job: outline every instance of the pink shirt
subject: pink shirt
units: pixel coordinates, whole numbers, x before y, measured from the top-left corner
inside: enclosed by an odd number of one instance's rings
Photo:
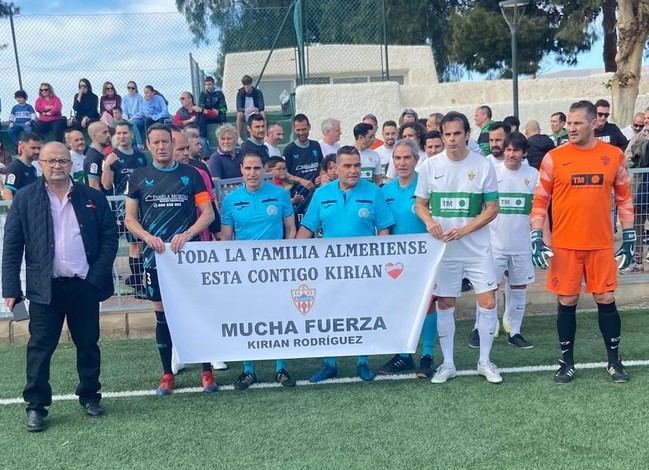
[[[55,247],[53,265],[53,277],[79,277],[85,279],[89,268],[78,221],[69,197],[72,185],[71,183],[62,201],[51,190],[47,184],[46,188],[50,202],[51,213],[53,222],[54,242]]]

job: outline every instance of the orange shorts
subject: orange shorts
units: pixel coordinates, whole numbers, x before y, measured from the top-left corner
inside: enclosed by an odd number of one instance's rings
[[[609,249],[593,250],[577,250],[558,248],[552,248],[554,255],[551,259],[546,285],[547,290],[562,296],[577,295],[581,292],[582,280],[585,280],[586,287],[585,291],[589,293],[601,293],[614,291],[617,286],[617,263],[614,257],[613,247]]]

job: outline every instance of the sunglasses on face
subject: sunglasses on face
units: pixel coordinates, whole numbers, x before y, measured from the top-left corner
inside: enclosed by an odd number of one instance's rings
[[[643,124],[634,124],[631,126],[635,129],[639,129],[638,130],[642,128],[643,126]]]
[[[115,89],[112,87],[106,87],[106,91],[111,91]]]
[[[127,86],[127,89],[130,90],[134,90],[137,89],[133,86]]]
[[[603,117],[607,118],[611,115],[610,114],[609,112],[603,113],[597,112],[597,116],[599,117]]]
[[[49,92],[49,88],[43,88],[38,91],[42,92]]]

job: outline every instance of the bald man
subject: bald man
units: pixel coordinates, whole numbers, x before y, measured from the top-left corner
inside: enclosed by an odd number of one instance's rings
[[[89,125],[88,130],[88,134],[91,140],[91,144],[86,153],[86,157],[84,161],[84,171],[85,181],[87,185],[98,190],[103,190],[101,183],[102,179],[102,167],[104,159],[104,149],[110,145],[111,138],[108,126],[102,122],[97,121]]]
[[[524,133],[528,140],[528,144],[529,146],[526,158],[531,166],[538,170],[541,164],[542,159],[547,153],[555,147],[554,143],[550,137],[541,133],[539,122],[535,120],[530,120],[525,124]]]
[[[99,302],[108,299],[113,293],[112,269],[118,246],[117,226],[105,196],[99,191],[74,182],[70,177],[72,162],[69,150],[60,142],[51,142],[43,146],[40,155],[43,177],[16,193],[6,221],[2,265],[2,288],[5,306],[10,310],[23,300],[20,276],[24,253],[26,265],[26,295],[29,299],[30,335],[26,353],[26,385],[22,395],[27,405],[27,431],[36,432],[44,429],[47,409],[52,403],[52,390],[49,383],[51,358],[57,346],[65,319],[77,351],[76,367],[80,381],[75,393],[88,416],[97,417],[103,414],[100,398]]]

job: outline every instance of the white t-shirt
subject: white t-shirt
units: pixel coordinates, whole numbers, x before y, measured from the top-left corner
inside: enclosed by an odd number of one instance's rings
[[[264,146],[267,148],[269,153],[269,157],[277,156],[279,157],[283,157],[281,150],[279,148],[272,145],[267,142],[264,142]]]
[[[318,141],[322,151],[323,157],[325,157],[330,154],[335,154],[340,147],[341,146],[340,142],[337,142],[332,145],[330,145],[325,142],[322,139]]]
[[[380,155],[375,151],[370,149],[366,149],[360,152],[361,162],[361,179],[363,179],[372,182],[374,181],[374,176],[382,176],[381,160]]]
[[[393,147],[388,147],[384,144],[374,150],[379,154],[381,160],[382,174],[385,178],[387,175],[387,171],[391,161],[392,157]]]
[[[417,197],[428,199],[431,215],[441,226],[444,233],[467,224],[482,212],[484,203],[497,201],[498,192],[495,168],[480,154],[469,151],[467,157],[460,161],[450,160],[445,151],[431,158],[426,159],[419,171],[418,183],[415,192]],[[485,226],[457,240],[447,243],[444,260],[452,260],[480,259],[491,254],[489,228]]]
[[[502,162],[495,166],[498,187],[499,203],[499,215],[489,225],[492,248],[495,253],[514,255],[519,254],[527,254],[531,252],[530,243],[530,216],[534,192],[538,182],[539,174],[535,168],[523,165],[517,170],[508,170]]]

